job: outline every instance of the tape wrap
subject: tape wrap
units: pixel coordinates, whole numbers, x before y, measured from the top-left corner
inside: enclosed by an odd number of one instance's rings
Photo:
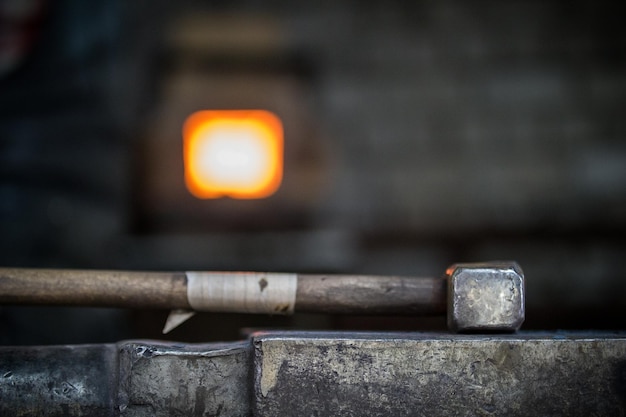
[[[221,273],[211,272],[187,272],[187,295],[190,306],[197,311],[262,313],[291,315],[295,307],[297,284],[297,274],[271,273],[253,273],[225,272]]]

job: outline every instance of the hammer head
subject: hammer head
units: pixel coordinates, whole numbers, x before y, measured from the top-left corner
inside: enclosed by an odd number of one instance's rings
[[[507,261],[497,262],[457,264],[451,266],[446,272],[448,287],[448,306],[447,317],[449,330],[459,332],[513,332],[518,330],[525,318],[524,285],[524,275],[518,263]]]

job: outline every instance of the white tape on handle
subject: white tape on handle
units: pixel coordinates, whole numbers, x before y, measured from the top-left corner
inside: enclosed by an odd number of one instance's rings
[[[271,314],[292,314],[295,307],[297,284],[297,274],[272,273],[208,272],[187,272],[187,295],[190,306],[197,311],[230,312],[264,313]]]

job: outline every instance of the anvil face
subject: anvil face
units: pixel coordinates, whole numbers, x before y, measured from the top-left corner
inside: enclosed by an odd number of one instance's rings
[[[183,344],[148,341],[131,341],[105,345],[0,348],[0,415],[85,416],[162,416],[185,415],[258,416],[308,415],[326,416],[499,415],[522,416],[549,415],[624,415],[626,411],[625,392],[626,334],[523,333],[503,335],[471,335],[420,333],[271,332],[255,334],[247,341],[217,344]]]

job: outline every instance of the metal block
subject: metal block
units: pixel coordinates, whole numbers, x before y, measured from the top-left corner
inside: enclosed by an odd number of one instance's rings
[[[525,318],[525,300],[524,275],[519,265],[514,262],[490,262],[488,263],[477,263],[457,264],[450,267],[446,272],[448,283],[448,307],[447,316],[449,329],[458,332],[512,332],[519,329]]]
[[[246,416],[250,407],[250,343],[176,345],[171,343],[151,342],[143,342],[127,342],[119,345],[120,359],[120,371],[118,405],[119,415],[126,417],[210,416]]]
[[[155,417],[166,416],[271,416],[294,415],[319,416],[484,416],[494,415],[523,416],[549,415],[556,416],[626,415],[626,334],[527,333],[489,336],[419,333],[346,333],[274,332],[254,334],[248,341],[219,344],[181,344],[146,341],[132,341],[109,345],[42,347],[0,347],[0,415],[45,416]]]
[[[491,415],[528,416],[544,415],[557,416],[626,415],[626,340],[622,337],[591,335],[564,335],[536,334],[493,336],[410,334],[334,334],[275,334],[259,335],[254,339],[255,357],[254,414],[258,416],[294,415],[323,416],[467,416]]]
[[[53,416],[64,417],[81,416],[104,417],[112,416],[113,407],[117,399],[117,350],[115,345],[79,345],[73,346],[23,347],[0,347],[0,416]]]

